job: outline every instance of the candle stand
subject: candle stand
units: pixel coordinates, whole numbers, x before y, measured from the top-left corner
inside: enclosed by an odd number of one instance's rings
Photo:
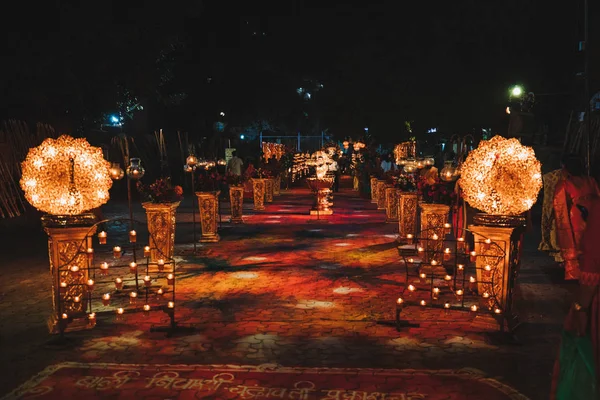
[[[66,332],[93,328],[99,318],[105,319],[106,314],[114,314],[116,322],[123,322],[128,314],[141,313],[147,317],[151,311],[162,310],[168,314],[170,322],[167,326],[159,327],[152,326],[151,331],[163,331],[170,335],[181,330],[189,331],[193,328],[179,326],[175,320],[176,297],[176,274],[175,261],[153,245],[154,237],[150,233],[147,239],[148,245],[140,244],[140,238],[134,230],[129,232],[127,243],[116,243],[106,231],[98,235],[98,246],[94,248],[94,235],[99,224],[126,224],[132,228],[143,224],[129,219],[109,219],[93,223],[91,218],[84,215],[71,217],[68,225],[64,222],[62,228],[57,217],[45,217],[44,224],[49,236],[50,265],[53,276],[53,298],[54,310],[50,320],[51,333],[58,333],[63,340]],[[153,252],[159,257],[157,261],[152,261],[150,256]]]
[[[498,235],[487,237],[481,229],[477,231],[459,229],[460,237],[454,237],[451,226],[447,225],[431,228],[410,239],[404,238],[398,247],[400,257],[404,263],[406,282],[396,302],[396,326],[398,331],[407,324],[400,318],[406,307],[412,306],[424,309],[439,309],[441,321],[458,321],[469,322],[472,326],[512,333],[516,327],[515,318],[512,312],[512,285],[516,273],[509,262],[515,251],[504,238]],[[475,250],[470,249],[468,243],[473,238],[475,242]]]

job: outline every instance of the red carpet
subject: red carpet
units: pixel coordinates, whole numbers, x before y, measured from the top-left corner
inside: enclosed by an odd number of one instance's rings
[[[48,399],[97,399],[101,398],[122,399],[309,399],[336,400],[450,400],[483,399],[488,400],[527,399],[514,390],[473,370],[405,370],[371,369],[292,368],[269,366],[201,365],[142,365],[64,363],[51,366],[10,394],[5,399],[29,398]]]

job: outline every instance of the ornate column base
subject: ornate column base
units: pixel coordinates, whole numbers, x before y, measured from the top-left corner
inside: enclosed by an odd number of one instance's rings
[[[265,194],[265,179],[257,178],[256,179],[252,179],[253,189],[254,210],[259,211],[265,210],[264,202]]]
[[[380,210],[385,210],[386,208],[386,199],[385,190],[386,192],[387,185],[386,181],[382,180],[378,180],[377,183],[377,209]]]
[[[88,323],[86,311],[88,303],[86,284],[88,277],[88,259],[85,252],[88,248],[92,248],[92,236],[96,231],[96,227],[92,227],[96,220],[94,214],[84,214],[75,216],[42,216],[42,223],[48,236],[48,244],[50,271],[52,278],[52,289],[53,311],[47,321],[48,329],[51,334],[89,329],[94,326]],[[69,267],[78,265],[80,273],[76,275],[71,274]],[[59,282],[66,282],[68,286],[62,294],[59,286]],[[81,300],[77,303],[73,301],[74,296],[79,296]],[[67,321],[61,317],[64,312],[68,315]]]
[[[273,202],[274,188],[274,179],[272,178],[267,178],[269,179],[265,179],[265,202],[267,203],[271,203]]]
[[[230,195],[231,215],[230,222],[236,224],[243,223],[242,212],[243,207],[244,187],[230,186],[229,191],[230,191]]]
[[[385,192],[386,194],[386,223],[399,223],[398,206],[398,195],[399,191],[392,187],[388,187]]]
[[[482,216],[473,219],[479,223],[484,222],[486,226],[480,224],[468,226],[474,235],[475,245],[477,274],[477,290],[480,297],[484,293],[491,295],[486,298],[481,297],[480,308],[493,311],[497,308],[499,309],[497,326],[504,328],[506,323],[515,320],[512,311],[513,294],[520,263],[520,256],[521,240],[524,229],[524,219],[517,217]],[[486,243],[484,239],[490,239],[492,243]],[[493,225],[496,220],[497,226]]]
[[[196,196],[198,197],[201,223],[201,228],[202,234],[199,242],[204,243],[210,243],[217,242],[221,239],[218,233],[218,198],[220,191],[215,192],[196,192]]]
[[[409,233],[415,237],[416,234],[417,218],[417,210],[418,202],[416,193],[408,192],[399,192],[398,197],[398,207],[399,229],[399,241],[405,241]]]
[[[377,178],[373,177],[370,178],[371,198],[371,203],[376,204],[377,204]]]

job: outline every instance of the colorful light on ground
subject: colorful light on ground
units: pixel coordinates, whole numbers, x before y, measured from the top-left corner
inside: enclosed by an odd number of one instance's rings
[[[489,214],[500,215],[518,215],[530,209],[535,202],[542,186],[541,169],[541,163],[536,159],[534,150],[530,147],[524,146],[515,138],[507,139],[500,136],[496,136],[488,141],[482,141],[477,149],[473,150],[468,156],[461,169],[461,176],[459,183],[463,191],[465,200],[474,207]]]
[[[109,190],[112,185],[112,180],[109,173],[110,165],[104,158],[101,148],[91,146],[85,139],[75,139],[65,134],[56,139],[48,138],[37,147],[31,148],[22,164],[22,176],[20,183],[26,198],[36,209],[54,215],[76,215],[100,206],[109,200]]]

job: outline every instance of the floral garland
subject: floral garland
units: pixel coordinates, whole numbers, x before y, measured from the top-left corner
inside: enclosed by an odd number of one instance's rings
[[[145,185],[140,181],[137,182],[136,187],[145,202],[160,203],[164,203],[177,202],[183,200],[183,190],[181,186],[176,185],[172,185],[170,178],[160,178],[150,185]]]

